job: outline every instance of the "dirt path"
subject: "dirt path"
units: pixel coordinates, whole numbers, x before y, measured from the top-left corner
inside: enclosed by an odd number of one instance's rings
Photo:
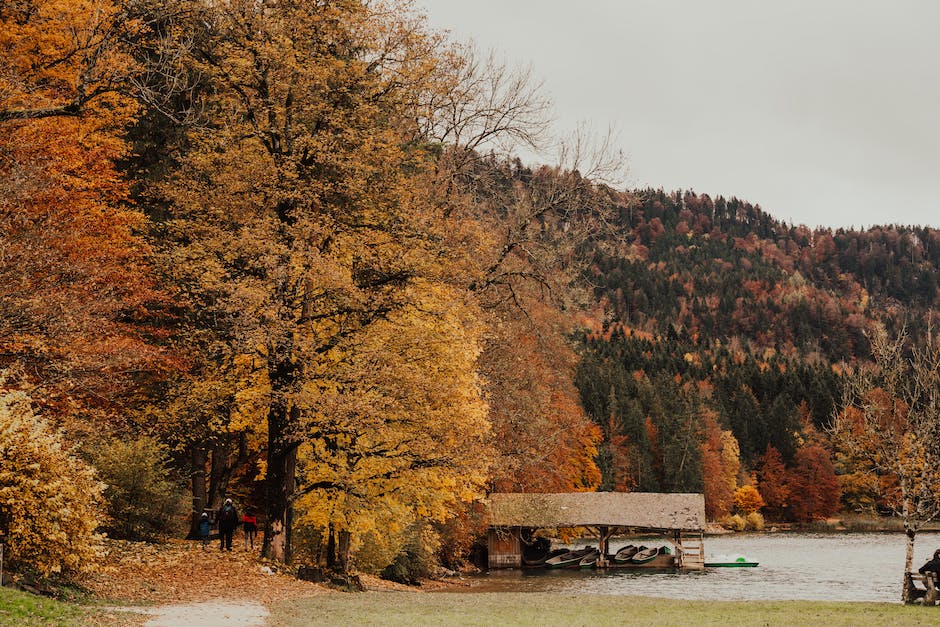
[[[216,600],[196,603],[158,606],[144,611],[153,617],[143,624],[148,627],[220,627],[265,626],[269,613],[264,605],[254,602]]]

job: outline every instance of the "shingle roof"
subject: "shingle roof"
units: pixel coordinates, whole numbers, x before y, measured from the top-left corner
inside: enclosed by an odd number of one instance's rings
[[[489,495],[488,506],[491,525],[505,527],[617,526],[653,529],[668,529],[688,531],[702,531],[705,526],[704,496],[699,494],[662,493],[580,492],[574,493],[540,494],[528,493],[496,493]]]

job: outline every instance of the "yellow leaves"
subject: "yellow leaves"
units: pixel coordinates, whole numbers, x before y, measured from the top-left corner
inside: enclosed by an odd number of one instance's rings
[[[4,379],[0,376],[0,498],[0,510],[7,534],[6,557],[14,567],[34,570],[43,576],[65,575],[70,577],[92,570],[100,556],[98,546],[100,539],[94,532],[102,519],[100,497],[103,486],[95,480],[93,470],[64,449],[62,437],[33,414],[28,396],[6,389]]]
[[[117,48],[117,29],[122,27],[119,8],[107,0],[39,0],[34,2],[13,4],[7,3],[0,11],[0,58],[3,70],[0,74],[0,114],[12,114],[5,119],[14,119],[26,111],[25,118],[42,111],[59,109],[60,113],[75,114],[91,105],[101,117],[127,117],[133,113],[133,102],[116,94],[116,85],[131,74],[131,60]]]
[[[482,494],[488,459],[484,438],[488,430],[487,410],[475,372],[480,330],[457,291],[444,285],[418,279],[403,292],[409,304],[370,328],[370,333],[357,337],[355,342],[341,347],[333,354],[331,377],[335,385],[318,388],[317,413],[310,419],[310,429],[321,434],[300,450],[301,464],[306,470],[304,483],[325,485],[297,504],[311,522],[337,522],[342,528],[358,532],[418,518],[443,518],[456,499],[468,499]]]
[[[734,504],[738,511],[748,514],[757,512],[766,505],[757,488],[752,485],[745,485],[734,491]]]

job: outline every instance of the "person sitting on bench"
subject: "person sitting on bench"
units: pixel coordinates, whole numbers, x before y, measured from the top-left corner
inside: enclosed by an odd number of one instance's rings
[[[924,564],[918,571],[921,574],[933,573],[936,580],[940,580],[940,549],[938,549],[933,553],[933,558]]]

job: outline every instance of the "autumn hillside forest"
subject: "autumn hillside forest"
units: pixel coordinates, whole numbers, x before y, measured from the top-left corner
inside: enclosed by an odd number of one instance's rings
[[[408,0],[15,0],[0,2],[0,522],[13,568],[42,577],[74,578],[94,565],[101,534],[134,540],[197,536],[199,513],[216,510],[226,497],[259,517],[264,558],[417,577],[435,561],[453,567],[468,559],[486,524],[480,500],[492,491],[594,491],[704,492],[709,518],[734,526],[820,520],[844,511],[886,516],[908,502],[911,475],[886,467],[874,441],[857,440],[872,406],[886,428],[909,424],[921,400],[898,404],[889,385],[862,385],[891,345],[904,357],[930,351],[940,284],[940,230],[902,225],[831,230],[785,224],[744,199],[682,190],[624,189],[621,159],[606,137],[581,128],[561,140],[550,136],[551,104],[533,75],[431,30]],[[548,165],[524,164],[513,152],[540,149]],[[926,460],[907,439],[895,458]]]

